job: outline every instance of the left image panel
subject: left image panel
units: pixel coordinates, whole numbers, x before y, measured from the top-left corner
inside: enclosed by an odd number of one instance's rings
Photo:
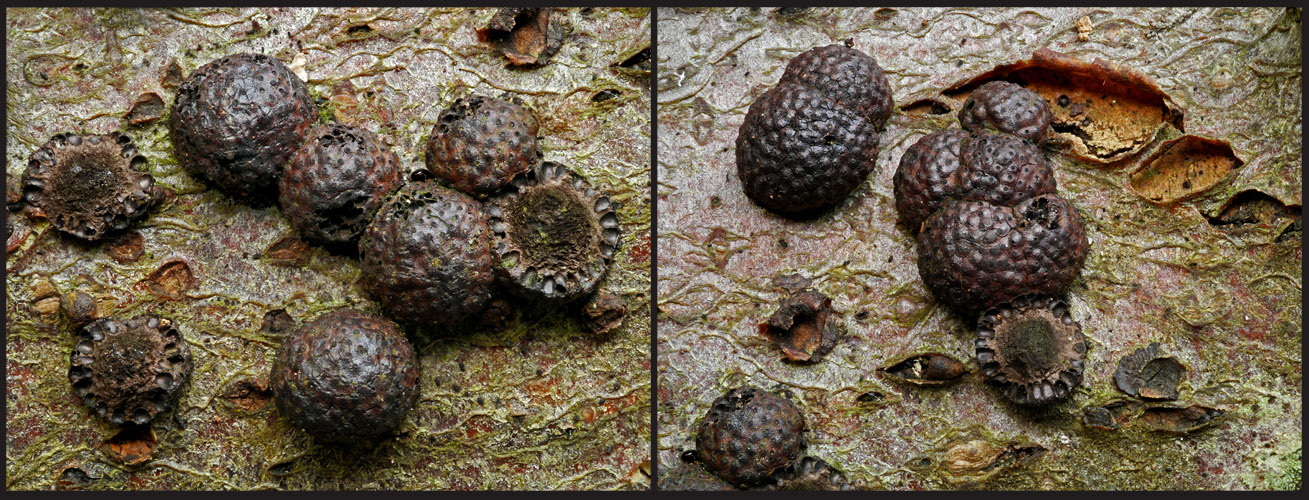
[[[507,490],[649,489],[651,468],[650,239],[650,14],[648,9],[7,9],[6,490],[420,489]]]

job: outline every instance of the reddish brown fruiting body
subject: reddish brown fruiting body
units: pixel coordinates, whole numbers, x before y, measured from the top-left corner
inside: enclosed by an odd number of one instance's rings
[[[321,441],[332,443],[368,442],[386,436],[400,425],[417,400],[419,371],[415,352],[400,329],[391,321],[355,310],[344,310],[326,314],[306,324],[289,336],[280,347],[271,372],[270,386],[280,413]]]
[[[317,126],[289,162],[282,177],[279,198],[283,213],[304,237],[328,244],[353,244],[363,232],[388,193],[399,187],[403,179],[398,157],[373,133],[354,126],[332,123]]]
[[[984,201],[994,204],[1009,206],[1033,196],[1056,193],[1053,169],[1038,147],[1015,137],[986,131],[973,133],[955,129],[947,129],[925,136],[909,148],[902,157],[892,182],[900,221],[912,232],[917,233],[928,216],[936,212],[946,200]]]
[[[189,172],[209,182],[230,195],[258,203],[271,202],[283,167],[302,143],[317,118],[317,113],[305,83],[280,61],[262,54],[238,53],[215,60],[194,71],[179,87],[169,118],[169,128],[178,162]]]
[[[441,114],[426,144],[426,163],[429,170],[437,177],[444,180],[460,191],[481,198],[495,193],[510,183],[515,176],[526,172],[541,162],[541,155],[537,147],[538,122],[534,115],[517,100],[510,101],[480,96],[473,96],[459,99]]]
[[[804,417],[795,405],[781,396],[752,387],[736,388],[716,399],[701,424],[697,437],[697,456],[709,470],[725,480],[738,486],[755,484],[768,479],[773,473],[794,463],[801,458],[802,450],[806,445],[801,432],[805,426]]]
[[[936,298],[948,305],[966,319],[976,318],[983,310],[1008,302],[1026,294],[1054,295],[1061,292],[1076,278],[1088,248],[1086,234],[1080,218],[1070,203],[1056,195],[1040,195],[1011,207],[971,201],[949,201],[923,224],[923,230],[918,236],[919,249],[918,264],[920,276]]]
[[[1036,92],[1007,81],[996,80],[988,82],[975,89],[960,110],[959,115],[960,122],[965,129],[972,130],[992,129],[1040,144],[1050,135],[1050,126],[1053,119],[1048,103]]]
[[[491,233],[482,204],[468,196],[428,181],[408,184],[390,196],[377,213],[360,240],[361,285],[390,312],[398,322],[458,324],[481,311],[490,297],[493,279],[490,243]]]
[[[737,169],[746,195],[761,207],[785,216],[802,217],[838,202],[859,186],[873,169],[879,146],[879,133],[893,105],[889,86],[881,69],[870,56],[845,46],[834,45],[812,49],[792,59],[778,85],[762,94],[751,105],[741,126],[736,145]]]

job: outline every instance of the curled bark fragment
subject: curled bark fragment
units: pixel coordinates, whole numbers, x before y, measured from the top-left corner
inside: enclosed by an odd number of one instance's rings
[[[139,125],[155,121],[162,117],[165,109],[165,104],[163,100],[157,93],[151,92],[147,92],[140,95],[123,118],[130,125]]]
[[[128,231],[117,236],[108,242],[106,248],[111,258],[120,263],[129,263],[139,261],[144,254],[144,237],[139,231]]]
[[[621,298],[612,293],[602,291],[594,296],[583,308],[583,327],[589,332],[599,335],[609,332],[621,325],[625,316],[627,309]]]
[[[1091,406],[1083,408],[1083,424],[1089,427],[1100,430],[1115,430],[1128,423],[1138,412],[1142,405],[1139,401],[1123,399],[1109,402],[1101,406]]]
[[[559,23],[550,23],[552,8],[501,8],[492,18],[487,27],[477,31],[478,42],[491,44],[504,54],[511,66],[539,66],[548,62],[549,58],[559,50],[563,37],[563,30]]]
[[[819,292],[811,290],[806,290],[795,294],[781,302],[779,309],[773,314],[767,322],[759,325],[759,333],[774,341],[782,350],[787,359],[796,362],[818,363],[833,348],[840,333],[836,324],[831,319],[831,299]]]
[[[1225,410],[1198,405],[1192,405],[1184,408],[1172,407],[1148,407],[1138,420],[1152,431],[1181,435],[1190,433],[1212,425],[1217,419],[1225,414]]]
[[[185,292],[195,287],[198,283],[187,263],[181,260],[175,260],[165,264],[149,275],[144,282],[145,286],[154,294],[177,300],[185,298]]]
[[[1010,469],[1039,456],[1045,452],[1045,448],[1035,444],[1029,445],[1012,443],[999,445],[983,439],[959,440],[947,446],[943,454],[941,467],[947,475],[946,480],[953,484],[978,484],[986,481],[1002,471]]]
[[[127,466],[133,466],[142,464],[150,460],[158,443],[155,433],[150,426],[129,426],[122,429],[116,434],[102,443],[101,449],[114,460]]]
[[[1141,162],[1141,166],[1130,175],[1129,185],[1133,192],[1155,204],[1168,204],[1185,200],[1204,194],[1225,180],[1230,172],[1240,167],[1243,163],[1235,154],[1227,141],[1192,135],[1187,135],[1163,144],[1147,158]]]

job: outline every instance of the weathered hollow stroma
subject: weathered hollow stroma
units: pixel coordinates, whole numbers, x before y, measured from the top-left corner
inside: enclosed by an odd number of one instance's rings
[[[90,323],[79,331],[80,340],[72,350],[68,377],[75,394],[96,415],[114,424],[146,425],[175,404],[191,373],[192,359],[189,347],[171,320],[154,316],[139,316],[128,320],[105,318]]]
[[[132,221],[140,219],[155,202],[154,179],[146,170],[147,161],[128,136],[116,132],[102,135],[69,133],[57,134],[34,152],[22,177],[22,200],[27,206],[40,212],[59,230],[90,241],[98,240],[107,234],[126,229]]]
[[[492,246],[497,259],[497,272],[512,290],[527,297],[570,302],[590,294],[605,274],[618,248],[621,236],[620,224],[609,198],[595,189],[581,176],[558,164],[546,161],[540,167],[517,179],[513,190],[488,202],[488,209],[493,236]]]

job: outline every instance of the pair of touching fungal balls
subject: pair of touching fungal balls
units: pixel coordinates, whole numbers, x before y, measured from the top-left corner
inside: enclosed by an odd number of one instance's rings
[[[1074,281],[1087,254],[1088,242],[1081,219],[1073,205],[1057,194],[1053,167],[1041,148],[1050,134],[1052,116],[1044,98],[1011,82],[992,81],[976,87],[958,113],[962,129],[947,129],[924,136],[903,154],[893,180],[896,206],[900,221],[917,240],[919,274],[930,291],[969,324],[979,323],[975,351],[984,374],[1009,400],[1021,405],[1039,405],[1062,400],[1081,382],[1086,345],[1079,326],[1070,317],[1067,304],[1055,298]],[[737,166],[745,194],[759,206],[785,216],[806,218],[841,201],[873,171],[881,131],[894,104],[884,72],[870,56],[844,45],[814,48],[791,59],[777,86],[762,94],[749,108],[737,140]]]
[[[331,248],[358,248],[363,286],[397,322],[464,326],[482,312],[500,288],[527,300],[569,305],[592,294],[607,271],[621,237],[615,206],[580,175],[560,165],[544,161],[537,145],[538,120],[522,103],[480,96],[461,98],[441,114],[425,144],[428,175],[404,176],[399,159],[375,133],[344,123],[320,123],[306,84],[279,60],[259,54],[234,54],[213,61],[194,71],[179,87],[167,124],[178,161],[189,172],[237,199],[261,206],[277,200],[285,216],[304,238]],[[269,379],[279,411],[324,442],[371,440],[392,432],[415,402],[418,371],[416,353],[395,321],[348,309],[323,315],[284,338]],[[23,180],[23,201],[60,230],[91,241],[126,227],[162,197],[130,137],[117,134],[58,134],[33,154]],[[175,402],[191,371],[191,356],[175,324],[167,319],[145,315],[128,321],[106,318],[86,326],[73,353],[69,377],[77,394],[100,416],[119,425],[145,425]]]

